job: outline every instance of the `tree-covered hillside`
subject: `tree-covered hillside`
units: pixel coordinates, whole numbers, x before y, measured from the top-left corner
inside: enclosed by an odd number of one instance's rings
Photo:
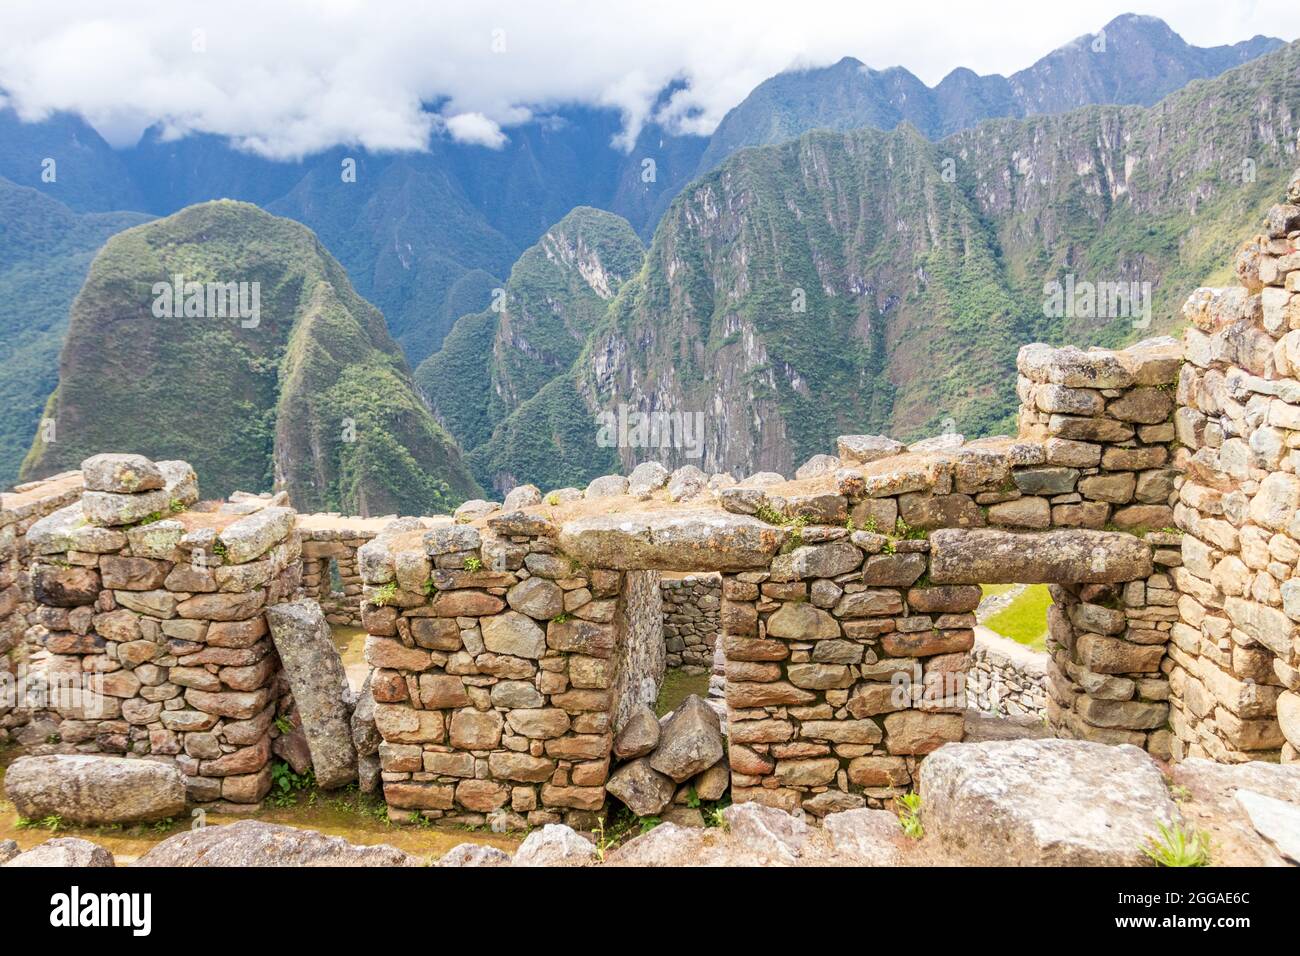
[[[206,496],[283,486],[300,510],[330,509],[364,513],[438,513],[479,492],[455,445],[415,393],[406,362],[387,331],[382,314],[355,293],[342,268],[307,228],[244,203],[218,200],[115,235],[98,254],[71,311],[70,328],[60,360],[59,386],[45,413],[56,425],[56,441],[46,442],[39,433],[22,470],[28,478],[75,466],[87,455],[107,449],[192,461]],[[234,285],[245,308],[236,315],[215,315],[213,290]],[[171,311],[165,303],[177,276],[183,277],[183,308]]]
[[[113,233],[148,220],[148,215],[127,212],[75,214],[63,204],[31,188],[18,186],[0,177],[0,488],[12,483],[38,426],[47,398],[57,384],[58,357],[67,326],[69,308],[81,285],[96,251]]]

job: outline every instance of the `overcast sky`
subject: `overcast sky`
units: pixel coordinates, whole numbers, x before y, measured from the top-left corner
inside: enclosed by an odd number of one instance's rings
[[[875,68],[903,65],[932,86],[957,65],[985,73],[1010,74],[1081,34],[1094,32],[1119,13],[1159,15],[1189,42],[1204,46],[1235,42],[1261,33],[1291,40],[1300,35],[1300,4],[1293,0],[1098,0],[1075,5],[1052,0],[881,3],[869,0],[524,0],[517,2],[416,2],[412,0],[155,0],[3,0],[0,4],[0,89],[25,119],[41,119],[53,110],[78,111],[115,145],[129,145],[149,124],[162,123],[173,136],[198,131],[230,136],[239,146],[279,158],[296,157],[342,143],[378,150],[419,149],[435,134],[496,147],[533,108],[573,101],[618,107],[632,136],[645,119],[656,91],[676,77],[689,83],[663,119],[686,131],[706,133],[759,82],[780,71],[854,56]],[[420,104],[437,102],[441,112],[431,116]]]

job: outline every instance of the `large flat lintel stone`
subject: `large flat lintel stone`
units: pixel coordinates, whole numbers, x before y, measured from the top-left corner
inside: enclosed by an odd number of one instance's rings
[[[1113,583],[1145,578],[1153,572],[1152,550],[1143,540],[1125,533],[1074,529],[1019,533],[988,529],[941,529],[930,534],[931,579],[935,584],[1062,583]]]
[[[559,532],[559,548],[566,554],[588,566],[621,570],[734,571],[767,567],[786,537],[786,530],[749,516],[709,510],[695,510],[588,516],[567,522]]]

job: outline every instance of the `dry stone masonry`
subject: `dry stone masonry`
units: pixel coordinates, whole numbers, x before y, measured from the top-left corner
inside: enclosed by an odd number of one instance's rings
[[[1050,722],[1064,735],[1108,743],[1132,743],[1162,757],[1170,755],[1168,679],[1161,667],[1173,623],[1177,620],[1177,597],[1171,575],[1182,563],[1172,507],[1181,478],[1172,467],[1174,388],[1181,363],[1180,348],[1168,339],[1142,343],[1120,352],[1024,347],[1019,355],[1020,434],[1041,440],[1045,460],[1041,467],[1017,473],[1017,488],[1030,488],[1047,500],[1035,506],[1055,527],[1101,529],[1135,536],[1124,542],[1135,566],[1145,563],[1145,573],[1129,577],[1091,578],[1085,572],[1050,578],[1055,605],[1049,611],[1049,673],[1047,710]],[[1087,539],[1075,536],[1073,546],[1087,548]]]
[[[666,653],[666,665],[670,668],[689,668],[696,672],[702,672],[711,667],[720,627],[721,579],[714,575],[686,575],[681,577],[664,577],[661,582],[663,606],[663,631]]]
[[[1084,742],[1059,749],[980,744],[986,764],[940,761],[951,786],[933,793],[954,820],[980,810],[969,798],[1008,765],[1033,785],[1035,753],[1129,772],[1157,758],[1297,762],[1300,728],[1300,177],[1238,260],[1241,288],[1194,293],[1184,342],[1156,338],[1119,350],[1025,346],[1018,356],[1019,433],[971,441],[950,433],[908,446],[883,436],[847,435],[788,480],[767,473],[740,480],[650,464],[546,496],[529,484],[500,504],[469,501],[450,516],[375,521],[295,514],[275,497],[246,496],[201,509],[189,466],[109,454],[83,463],[84,496],[24,528],[35,512],[6,502],[0,525],[0,607],[38,642],[48,673],[69,676],[86,697],[52,716],[59,751],[161,757],[180,768],[191,801],[257,802],[266,792],[272,751],[331,780],[380,787],[396,821],[416,815],[477,826],[592,825],[611,795],[639,813],[668,812],[728,781],[734,801],[820,816],[873,813],[919,781],[926,756],[968,735],[967,709],[989,710],[994,683],[1012,685],[1006,707],[1052,735]],[[1049,584],[1052,596],[1043,672],[974,638],[982,584]],[[721,703],[691,698],[661,724],[650,710],[667,665],[716,666]],[[370,677],[354,709],[328,638],[327,619],[364,626]],[[325,561],[336,561],[343,593],[333,590]]]
[[[987,631],[977,631],[965,685],[968,708],[987,714],[1017,718],[1028,717],[1046,719],[1048,655],[1030,649],[1015,641]]]
[[[28,530],[36,636],[47,680],[63,689],[51,697],[49,718],[58,722],[49,749],[162,758],[180,768],[192,802],[257,803],[270,788],[270,759],[276,718],[285,697],[276,652],[267,634],[265,608],[293,594],[300,574],[299,546],[292,509],[244,500],[199,511],[197,481],[185,462],[153,462],[136,455],[98,455],[82,463],[85,491],[80,500],[43,518]]]
[[[1300,579],[1297,575],[1300,541],[1300,293],[1300,174],[1292,181],[1287,203],[1269,210],[1265,233],[1246,243],[1235,265],[1242,284],[1229,289],[1198,289],[1185,306],[1184,364],[1178,387],[1178,466],[1185,475],[1174,510],[1177,524],[1183,532],[1182,565],[1174,574],[1180,596],[1168,659],[1173,698],[1174,754],[1229,762],[1265,759],[1296,763],[1300,758]]]
[[[19,696],[25,689],[26,654],[25,637],[35,608],[28,571],[30,559],[26,538],[32,525],[45,516],[78,500],[83,489],[80,472],[67,472],[42,481],[19,485],[11,492],[0,494],[0,681],[5,682],[0,695],[0,745],[15,737],[29,742],[35,738],[20,731],[28,726],[31,710]]]
[[[383,739],[379,747],[384,795],[395,818],[415,813],[464,823],[519,827],[560,821],[589,822],[604,805],[615,717],[645,702],[647,677],[651,700],[663,665],[657,578],[586,565],[556,548],[556,528],[543,515],[516,511],[496,515],[476,525],[442,521],[427,529],[416,519],[401,519],[357,552],[368,592],[363,618],[367,632],[366,659],[374,669],[370,683],[375,725]],[[638,648],[659,646],[659,655],[638,654]]]
[[[328,622],[335,625],[361,627],[361,599],[363,584],[356,558],[357,549],[374,538],[390,519],[373,519],[343,516],[336,514],[299,515],[296,525],[302,540],[302,584],[300,596],[317,602],[324,611]]]

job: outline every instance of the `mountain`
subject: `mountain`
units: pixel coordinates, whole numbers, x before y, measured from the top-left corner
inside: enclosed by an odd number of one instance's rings
[[[45,412],[56,424],[56,441],[46,442],[39,433],[21,470],[26,479],[76,466],[85,456],[107,448],[136,451],[154,458],[184,458],[194,465],[207,496],[284,487],[301,510],[341,510],[357,514],[438,513],[479,492],[451,439],[432,417],[412,386],[409,369],[377,309],[357,295],[341,266],[307,228],[244,203],[219,201],[193,206],[167,218],[118,233],[103,246],[71,308],[69,332],[59,362],[59,384]],[[218,289],[228,295],[224,316],[215,295]]]
[[[589,423],[624,404],[637,411],[703,416],[704,459],[681,447],[619,449],[623,469],[650,458],[736,473],[773,469],[788,474],[809,455],[829,449],[842,432],[883,432],[914,439],[951,426],[971,436],[1007,431],[1015,420],[1015,350],[1030,340],[1116,345],[1176,329],[1180,305],[1193,288],[1220,276],[1238,237],[1258,223],[1294,167],[1300,99],[1300,43],[1294,43],[1211,80],[1194,82],[1151,107],[1093,106],[1058,115],[989,121],[934,143],[907,123],[890,130],[816,131],[779,145],[741,150],[680,193],[654,235],[642,271],[621,288],[568,374],[552,380],[540,394],[495,426],[496,474],[534,474],[509,460],[507,436],[530,443],[521,461],[563,461],[567,455],[536,427],[564,414]],[[1050,290],[1060,288],[1131,288],[1131,306],[1090,317],[1084,300],[1056,310]],[[577,471],[550,479],[564,485],[580,477]]]
[[[1104,51],[1095,52],[1096,35],[1085,36],[1008,78],[956,70],[932,90],[903,68],[872,70],[851,57],[824,69],[786,72],[764,82],[726,116],[711,137],[678,134],[651,120],[627,151],[615,146],[624,119],[616,109],[567,104],[535,109],[530,120],[509,128],[499,150],[434,136],[425,152],[388,155],[338,147],[298,162],[276,162],[235,148],[219,136],[193,135],[177,139],[151,128],[133,148],[114,152],[84,121],[62,113],[38,124],[19,124],[12,111],[0,111],[0,176],[42,190],[78,212],[128,208],[162,216],[202,201],[226,197],[251,202],[311,227],[342,262],[359,292],[380,307],[413,366],[438,349],[457,317],[483,309],[516,258],[571,209],[586,204],[626,217],[642,238],[648,238],[680,188],[742,147],[787,141],[813,129],[891,128],[906,121],[934,139],[992,117],[1058,112],[1093,103],[1152,103],[1195,78],[1213,76],[1282,44],[1264,36],[1230,46],[1199,48],[1187,44],[1159,19],[1127,15],[1106,25]],[[57,183],[41,182],[41,160],[57,156],[60,173]],[[683,86],[676,80],[661,91],[650,115]],[[354,161],[357,176],[346,182],[341,166]]]
[[[1278,45],[1267,37],[1209,49],[1192,47],[1154,18],[1125,16],[1104,27],[1104,50],[1095,50],[1097,37],[1084,37],[1011,77],[983,77],[957,69],[932,91],[902,68],[874,71],[849,58],[829,68],[781,74],[764,83],[730,113],[711,137],[680,135],[652,119],[627,151],[620,145],[624,119],[617,110],[568,103],[535,108],[529,121],[506,129],[506,142],[497,150],[435,135],[424,153],[384,154],[339,147],[294,163],[272,161],[238,149],[219,136],[197,135],[176,139],[152,128],[130,149],[113,150],[83,119],[59,113],[40,123],[21,123],[12,110],[0,109],[0,176],[64,205],[69,215],[135,209],[131,217],[101,220],[77,239],[30,257],[21,249],[0,268],[64,276],[59,293],[34,301],[20,295],[0,307],[13,316],[40,315],[35,323],[11,321],[26,336],[58,336],[61,318],[87,268],[87,241],[152,216],[166,216],[196,203],[225,198],[251,202],[310,227],[346,270],[357,293],[378,307],[410,364],[417,367],[446,344],[447,360],[465,349],[466,338],[448,339],[461,316],[480,316],[476,333],[495,338],[481,317],[521,256],[574,207],[591,206],[622,216],[644,241],[651,237],[682,188],[746,146],[786,142],[816,128],[890,130],[906,122],[934,140],[992,117],[1016,117],[1068,109],[1096,101],[1151,103],[1190,78],[1211,76]],[[18,400],[0,404],[0,481],[10,480],[19,452],[30,440],[46,391],[56,379],[54,337],[44,347],[22,353],[23,366],[1,375]],[[6,204],[0,227],[14,235],[43,231],[41,206],[30,198],[26,205]],[[467,448],[477,448],[500,421],[485,410]],[[491,466],[478,456],[483,475],[505,475],[511,452],[502,448]],[[658,107],[683,87],[677,80],[660,92]],[[454,400],[439,410],[454,429]],[[55,160],[53,181],[44,180],[45,159]],[[496,388],[485,384],[490,401],[498,401]]]
[[[546,419],[540,430],[549,434],[558,426],[551,420],[548,384],[569,371],[616,292],[640,270],[645,251],[630,224],[617,215],[588,207],[578,207],[552,227],[515,264],[501,296],[491,308],[460,318],[440,351],[419,366],[415,378],[439,417],[467,451],[476,475],[485,486],[508,487],[537,473],[565,473],[569,462],[585,465],[611,460],[607,454],[593,458],[588,447],[578,454],[573,443],[557,438],[554,445],[561,450],[548,462],[529,457],[517,431],[494,438],[494,426],[531,401],[528,416]]]
[[[40,421],[46,400],[57,383],[58,356],[67,327],[69,308],[83,281],[96,251],[112,234],[150,219],[146,215],[128,212],[79,214],[41,192],[0,178],[0,411],[0,485],[7,485],[17,476],[20,465]]]
[[[1093,104],[1153,104],[1193,80],[1212,77],[1284,45],[1282,40],[1260,36],[1232,45],[1202,48],[1189,45],[1159,18],[1127,14],[1110,21],[1099,33],[1082,36],[1011,76],[980,76],[968,69],[956,69],[932,89],[904,68],[873,70],[850,56],[829,67],[782,73],[763,82],[721,120],[701,158],[700,173],[709,171],[739,148],[783,142],[820,127],[844,131],[865,127],[888,130],[906,121],[933,140],[992,118],[1058,113]]]
[[[125,156],[113,150],[91,126],[79,117],[66,113],[56,114],[41,122],[22,122],[13,109],[0,106],[0,176],[16,185],[30,187],[77,213],[125,210],[145,211],[145,198],[135,184]]]

